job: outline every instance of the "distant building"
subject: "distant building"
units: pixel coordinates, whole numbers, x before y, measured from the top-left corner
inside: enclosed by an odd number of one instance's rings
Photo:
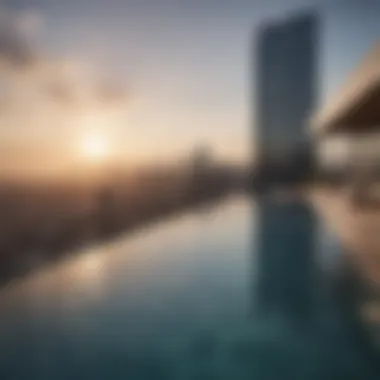
[[[317,49],[318,17],[313,14],[305,14],[290,19],[265,25],[259,36],[256,63],[257,61],[257,115],[255,144],[257,145],[257,160],[275,163],[280,163],[304,141],[308,121],[315,106],[316,99]]]
[[[99,193],[97,199],[97,211],[96,220],[97,234],[101,236],[108,233],[112,231],[113,225],[113,221],[114,201],[113,194],[111,190],[107,188],[103,188]]]
[[[202,146],[197,146],[194,150],[192,154],[191,160],[194,170],[201,170],[209,168],[212,164],[213,159],[212,148],[206,145],[200,145]]]

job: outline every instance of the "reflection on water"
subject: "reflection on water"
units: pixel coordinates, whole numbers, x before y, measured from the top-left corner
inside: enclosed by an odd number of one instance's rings
[[[31,277],[4,289],[0,297],[2,316],[0,324],[0,378],[9,379],[219,379],[367,379],[377,378],[376,355],[372,342],[371,328],[366,328],[358,312],[364,292],[352,268],[309,205],[299,200],[279,201],[264,199],[254,205],[246,198],[236,198],[207,211],[184,215],[163,225],[101,247],[95,247],[53,268],[47,268]]]
[[[314,261],[315,257],[314,231],[315,223],[312,212],[308,206],[298,201],[293,201],[276,203],[272,200],[263,200],[258,208],[259,222],[259,231],[257,245],[258,259],[255,264],[258,275],[258,280],[254,290],[257,294],[256,310],[264,319],[273,316],[286,319],[295,323],[304,323],[313,316],[313,305],[315,285]]]

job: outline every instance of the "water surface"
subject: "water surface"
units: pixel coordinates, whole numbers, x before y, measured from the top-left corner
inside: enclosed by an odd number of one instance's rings
[[[105,245],[88,249],[63,262],[35,273],[28,278],[8,286],[0,295],[2,317],[0,324],[0,377],[6,379],[133,379],[303,379],[370,378],[378,372],[373,368],[372,354],[362,329],[356,322],[349,283],[340,280],[346,277],[341,253],[336,239],[323,225],[309,205],[300,200],[283,201],[263,200],[258,202],[239,196],[203,209],[198,209]]]

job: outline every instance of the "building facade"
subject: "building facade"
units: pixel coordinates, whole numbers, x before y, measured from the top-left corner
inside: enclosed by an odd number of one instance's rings
[[[299,146],[304,141],[307,129],[308,120],[316,105],[316,93],[317,49],[318,17],[313,14],[305,14],[287,20],[264,25],[259,34],[259,40],[257,45],[256,98],[256,132],[255,136],[256,150],[256,159],[281,162]]]

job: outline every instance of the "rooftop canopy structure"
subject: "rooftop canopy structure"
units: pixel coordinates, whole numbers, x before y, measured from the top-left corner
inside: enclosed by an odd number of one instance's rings
[[[377,130],[380,130],[380,42],[370,52],[364,59],[359,66],[345,84],[338,92],[335,97],[312,118],[311,123],[311,132],[317,135],[322,135],[334,133],[359,133]]]

